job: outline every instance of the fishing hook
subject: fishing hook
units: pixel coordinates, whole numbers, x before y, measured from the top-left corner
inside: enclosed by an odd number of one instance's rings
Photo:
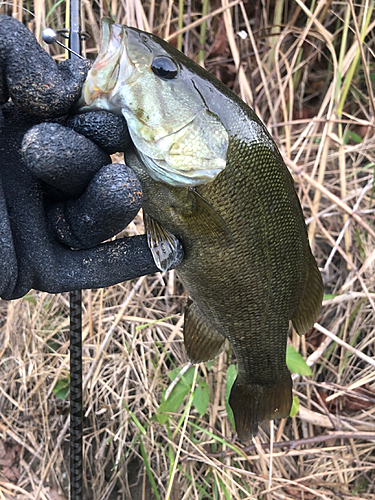
[[[50,44],[56,43],[57,44],[67,50],[72,54],[78,58],[82,59],[86,59],[84,57],[75,51],[70,47],[68,47],[61,42],[57,39],[57,32],[55,31],[51,28],[45,28],[42,33],[42,38],[45,43]]]

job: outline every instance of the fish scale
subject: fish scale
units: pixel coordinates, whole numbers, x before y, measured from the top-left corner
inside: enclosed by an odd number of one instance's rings
[[[313,325],[321,305],[323,290],[321,277],[309,245],[302,210],[289,172],[275,144],[262,123],[249,107],[221,83],[184,55],[158,37],[106,20],[104,24],[101,51],[87,78],[80,103],[82,110],[105,109],[125,116],[135,148],[125,154],[126,163],[134,169],[143,187],[143,206],[150,247],[160,268],[166,270],[173,262],[173,242],[178,237],[184,248],[184,258],[176,270],[190,297],[185,314],[184,339],[188,357],[194,363],[211,360],[219,354],[228,338],[238,361],[238,375],[231,392],[230,399],[239,438],[245,441],[258,432],[258,424],[264,420],[285,417],[289,414],[292,401],[292,382],[286,363],[286,347],[290,320],[300,335]],[[119,74],[127,77],[112,80],[105,68],[116,66],[116,36],[121,31],[122,37],[117,37]],[[156,68],[163,66],[163,57],[168,59],[167,68],[161,76]],[[164,138],[161,142],[151,141],[155,136]],[[110,60],[107,64],[109,42],[111,46]],[[168,76],[170,66],[174,73]]]

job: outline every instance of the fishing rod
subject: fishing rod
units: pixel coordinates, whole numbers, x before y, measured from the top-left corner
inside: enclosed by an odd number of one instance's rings
[[[82,385],[82,290],[70,291],[70,500],[82,500],[83,486],[83,408]],[[81,53],[80,10],[80,0],[70,0],[69,47],[73,52],[69,52],[69,58],[74,59],[79,58]]]
[[[70,291],[70,408],[70,500],[82,500],[83,488],[83,409],[82,386],[82,290]],[[80,0],[69,0],[69,33],[68,42],[69,58],[72,59],[82,58],[81,53],[80,6]],[[46,28],[43,32],[42,37],[45,42],[50,44],[55,42],[65,48],[65,45],[58,41],[56,32],[50,28]]]

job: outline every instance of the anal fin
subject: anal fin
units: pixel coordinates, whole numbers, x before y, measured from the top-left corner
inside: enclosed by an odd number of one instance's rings
[[[144,221],[148,244],[153,256],[156,266],[162,271],[166,271],[175,264],[181,262],[181,246],[178,239],[170,232],[161,226],[161,224],[146,213],[144,213]]]
[[[188,358],[193,364],[210,361],[215,358],[223,350],[226,339],[211,326],[204,315],[193,301],[189,300],[188,304],[185,311],[184,326],[184,343]]]

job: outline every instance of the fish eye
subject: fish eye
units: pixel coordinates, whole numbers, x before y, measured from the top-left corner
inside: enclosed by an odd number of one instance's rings
[[[178,73],[178,68],[176,64],[173,60],[168,57],[164,56],[156,56],[152,62],[151,69],[155,75],[165,80],[171,80],[177,77]]]

